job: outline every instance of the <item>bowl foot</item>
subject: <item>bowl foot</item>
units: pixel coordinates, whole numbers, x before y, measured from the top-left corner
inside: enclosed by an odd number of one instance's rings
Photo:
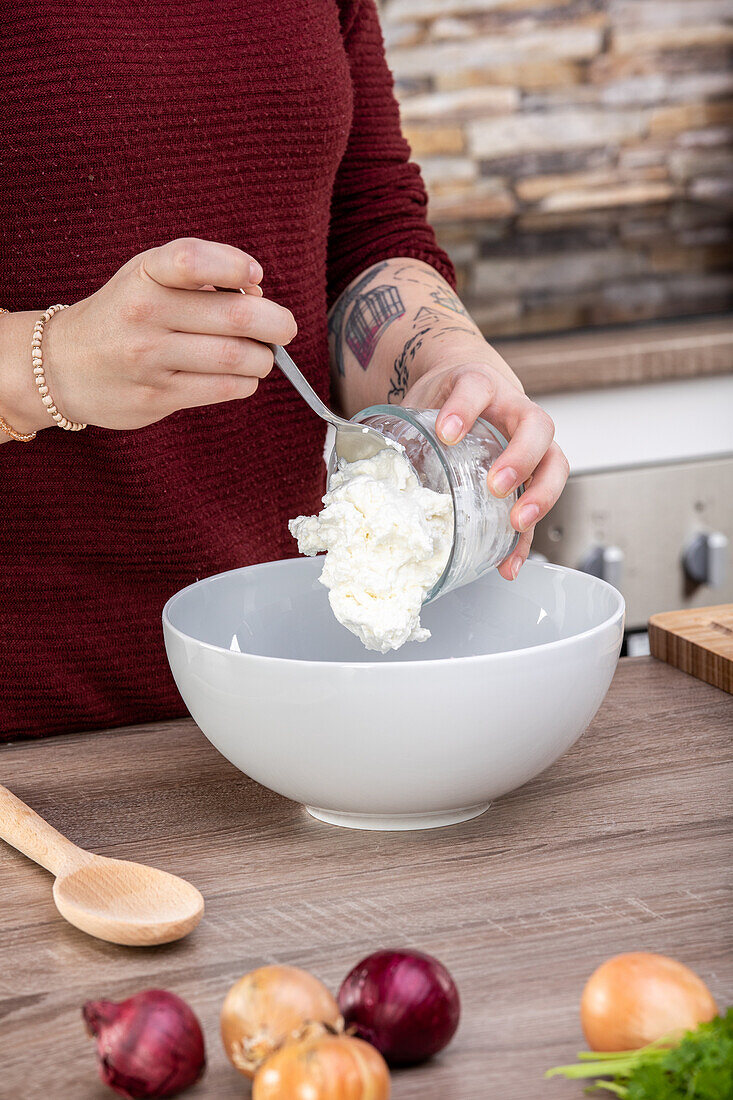
[[[305,807],[309,814],[320,821],[345,828],[386,831],[401,831],[431,829],[453,825],[469,820],[482,814],[489,808],[490,802],[453,810],[428,813],[400,814],[352,814],[322,809],[310,806]]]

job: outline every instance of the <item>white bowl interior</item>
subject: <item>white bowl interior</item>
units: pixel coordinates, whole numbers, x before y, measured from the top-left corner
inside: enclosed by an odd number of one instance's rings
[[[321,558],[276,562],[216,575],[177,593],[164,609],[170,625],[187,637],[224,650],[301,661],[383,664],[451,659],[526,649],[576,636],[601,625],[623,610],[623,602],[617,590],[582,573],[534,562],[526,563],[517,582],[506,582],[496,572],[438,599],[423,610],[422,621],[433,633],[426,643],[409,643],[386,656],[371,652],[334,619],[326,590],[318,580],[323,563]]]

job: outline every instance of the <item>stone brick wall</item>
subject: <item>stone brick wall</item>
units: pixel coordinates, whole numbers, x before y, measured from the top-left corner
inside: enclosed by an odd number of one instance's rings
[[[562,212],[685,199],[700,200],[733,198],[733,70],[733,0],[382,0],[381,9],[389,60],[395,76],[405,130],[429,185],[433,221],[460,218],[504,218],[521,213]]]
[[[733,308],[732,232],[733,182],[733,0],[381,0],[382,20],[406,132],[429,187],[431,217],[455,262],[462,293],[487,336],[505,336],[724,311]]]

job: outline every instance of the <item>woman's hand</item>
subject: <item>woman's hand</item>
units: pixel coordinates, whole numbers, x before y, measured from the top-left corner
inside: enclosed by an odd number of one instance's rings
[[[515,551],[499,566],[499,571],[506,580],[515,579],[529,552],[535,524],[548,513],[560,495],[568,477],[569,465],[565,455],[553,440],[554,424],[548,414],[526,397],[517,379],[501,360],[497,365],[475,362],[437,366],[426,371],[407,392],[403,402],[405,406],[441,409],[435,426],[439,436],[447,444],[455,444],[470,430],[478,416],[482,416],[501,431],[509,441],[506,449],[491,469],[488,488],[495,497],[505,497],[523,482],[527,488],[513,508],[510,516],[513,527],[521,533]]]
[[[511,511],[511,523],[521,534],[514,552],[499,566],[503,578],[514,579],[529,553],[535,523],[549,511],[561,493],[568,475],[568,461],[553,440],[554,426],[549,416],[526,397],[519,380],[496,350],[489,345],[455,292],[438,271],[425,262],[400,257],[375,263],[348,286],[331,309],[329,326],[335,392],[346,415],[385,400],[401,400],[405,406],[439,409],[436,430],[446,444],[456,443],[470,430],[478,416],[484,416],[507,437],[509,444],[490,472],[488,489],[496,496],[505,497],[523,482],[527,490]],[[375,304],[383,321],[366,346],[355,320],[374,312]]]
[[[190,238],[173,241],[134,257],[94,294],[55,316],[44,334],[44,357],[49,388],[59,409],[70,419],[113,429],[134,429],[156,422],[176,410],[249,397],[272,368],[273,357],[266,343],[288,344],[296,334],[297,326],[290,311],[262,297],[259,283],[264,274],[258,262],[241,250],[225,244]],[[245,288],[246,294],[211,294],[214,287]]]

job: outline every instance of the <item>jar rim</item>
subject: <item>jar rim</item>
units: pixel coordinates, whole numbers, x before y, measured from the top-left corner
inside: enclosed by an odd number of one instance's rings
[[[350,418],[352,422],[360,423],[371,416],[392,415],[409,423],[426,438],[437,455],[445,474],[451,496],[453,515],[453,531],[450,550],[444,569],[431,590],[426,596],[424,603],[429,603],[438,596],[449,573],[455,556],[457,529],[456,515],[457,507],[452,471],[442,452],[440,442],[432,430],[417,419],[416,415],[421,412],[438,410],[423,410],[391,405],[374,405],[360,411]]]
[[[370,415],[388,414],[395,415],[413,424],[424,434],[428,436],[440,455],[445,466],[444,460],[439,448],[445,445],[432,432],[417,421],[415,417],[422,413],[429,412],[439,413],[439,409],[429,408],[421,409],[410,407],[390,405],[374,405],[361,410],[349,419],[357,424]],[[477,417],[473,424],[480,424],[487,428],[499,441],[504,450],[508,445],[508,440],[496,426],[482,417]]]

